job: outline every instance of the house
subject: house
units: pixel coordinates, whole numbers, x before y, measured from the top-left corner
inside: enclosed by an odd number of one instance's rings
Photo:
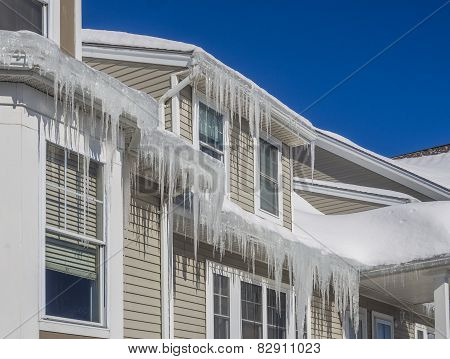
[[[1,337],[30,338],[414,338],[450,338],[448,280],[450,245],[450,228],[446,217],[450,213],[449,154],[428,165],[389,159],[369,151],[336,134],[319,129],[251,81],[196,46],[147,36],[81,29],[81,1],[20,1],[0,3],[1,11],[10,11],[9,20],[0,23],[0,99],[2,176],[0,276],[4,291],[0,297]]]

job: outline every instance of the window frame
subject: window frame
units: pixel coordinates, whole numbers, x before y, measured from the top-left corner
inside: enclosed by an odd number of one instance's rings
[[[362,330],[362,339],[366,339],[368,338],[367,317],[367,309],[363,307],[359,307],[359,318],[362,322],[362,328],[359,328],[359,330]],[[351,329],[350,324],[350,314],[348,310],[347,310],[345,314],[344,320],[343,331],[343,339],[350,339],[349,334]],[[359,338],[354,338],[357,339]]]
[[[260,133],[259,138],[255,138],[254,145],[254,165],[255,171],[254,176],[255,190],[254,194],[255,212],[257,215],[274,223],[283,226],[283,189],[282,166],[282,142],[272,136],[265,133]],[[278,176],[278,215],[275,215],[265,210],[261,209],[261,192],[260,169],[261,158],[260,157],[260,143],[261,139],[276,147],[278,150],[278,164],[277,168]]]
[[[88,236],[56,227],[47,225],[47,218],[46,207],[47,193],[46,195],[47,183],[46,178],[47,144],[58,147],[62,150],[87,157],[98,163],[102,178],[104,178],[104,171],[105,163],[103,158],[98,159],[89,154],[85,154],[81,146],[78,152],[69,146],[63,146],[48,138],[40,138],[40,201],[40,231],[41,235],[40,258],[40,301],[42,310],[40,312],[39,318],[41,325],[53,327],[63,332],[61,325],[66,326],[84,327],[89,330],[93,329],[96,336],[104,337],[108,334],[103,330],[107,329],[107,318],[108,306],[107,293],[108,293],[106,264],[105,260],[107,255],[107,232],[105,223],[106,209],[105,182],[101,182],[101,191],[102,204],[100,229],[101,239]],[[99,302],[99,322],[86,321],[54,316],[46,314],[46,236],[47,232],[62,235],[80,241],[86,241],[98,247],[99,263],[98,274]]]
[[[204,105],[221,114],[223,122],[223,160],[219,161],[225,165],[225,193],[228,198],[230,191],[229,188],[230,152],[229,139],[230,119],[228,111],[221,111],[217,108],[213,99],[208,99],[204,94],[197,91],[196,89],[192,88],[192,140],[194,148],[200,151],[200,137],[199,133],[200,129],[200,102]]]
[[[374,311],[372,311],[371,320],[372,318],[372,339],[380,339],[376,337],[377,330],[376,332],[376,326],[378,321],[382,323],[382,324],[386,324],[390,326],[391,328],[391,338],[389,339],[394,339],[394,329],[395,331],[394,325],[394,321],[393,316],[386,314]]]
[[[230,288],[230,339],[241,339],[242,333],[241,298],[241,282],[257,285],[262,287],[262,311],[263,339],[267,339],[268,328],[267,325],[267,289],[276,290],[276,286],[273,280],[234,268],[223,265],[219,263],[206,260],[207,269],[206,276],[206,310],[207,318],[206,323],[207,339],[214,339],[214,300],[213,275],[218,274],[229,278]],[[296,332],[295,329],[295,316],[294,293],[293,288],[282,282],[280,290],[286,294],[286,339],[295,339]]]
[[[421,331],[424,333],[424,338],[422,339],[429,339],[428,336],[429,334],[433,334],[434,336],[435,332],[434,329],[430,327],[423,324],[417,323],[415,323],[415,339],[421,339],[419,338],[418,337],[418,332]]]

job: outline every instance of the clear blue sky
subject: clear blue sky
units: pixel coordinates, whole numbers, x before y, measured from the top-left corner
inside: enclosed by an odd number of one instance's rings
[[[121,31],[149,35],[196,44],[254,81],[297,112],[301,112],[327,91],[443,4],[446,0],[318,1],[205,1],[83,0],[83,27]],[[372,150],[390,156],[442,144],[450,143],[450,3],[431,18],[304,114],[316,126],[339,133]]]

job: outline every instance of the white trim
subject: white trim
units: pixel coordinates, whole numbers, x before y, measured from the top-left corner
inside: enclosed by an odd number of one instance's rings
[[[206,312],[207,316],[206,323],[207,327],[206,330],[208,339],[214,339],[214,310],[213,275],[216,273],[230,278],[230,339],[241,339],[242,328],[241,313],[241,282],[258,285],[262,287],[262,316],[263,338],[267,338],[267,289],[276,290],[276,285],[274,281],[254,274],[207,260],[206,263],[207,268],[206,283]],[[288,284],[281,283],[281,292],[286,293],[286,339],[294,339],[296,334],[295,329],[295,315],[295,309],[292,304],[293,290]]]
[[[45,2],[47,5],[47,37],[55,42],[59,47],[60,43],[60,1],[45,0],[41,0],[41,2]]]
[[[91,325],[86,325],[79,323],[72,323],[55,321],[47,319],[41,319],[39,322],[39,330],[44,331],[67,334],[72,335],[76,335],[88,337],[104,338],[106,339],[110,337],[110,333],[109,329],[104,328],[100,327],[96,327]]]
[[[394,337],[394,323],[393,316],[388,315],[380,312],[372,311],[371,317],[372,319],[372,339],[377,339],[376,336],[376,324],[379,322],[383,324],[389,325],[391,328],[391,339],[395,338]]]
[[[318,136],[316,146],[320,147],[341,157],[372,171],[412,189],[435,200],[445,200],[450,199],[450,190],[446,189],[441,186],[419,176],[411,172],[405,170],[374,155],[364,151],[344,142],[338,140],[318,130],[317,132]]]
[[[368,338],[367,317],[367,309],[360,306],[359,311],[359,319],[362,323],[362,327],[361,325],[359,329],[358,327],[358,332],[362,330],[362,339],[366,339]],[[348,339],[351,328],[350,325],[350,315],[349,311],[346,311],[344,318],[344,324],[342,328],[343,330],[343,339]]]
[[[84,57],[122,61],[153,64],[187,68],[191,61],[191,57],[190,53],[182,53],[168,52],[148,49],[128,48],[105,45],[82,43],[82,56]]]
[[[75,27],[74,31],[75,53],[75,55],[74,53],[76,59],[81,61],[82,59],[82,1],[80,0],[75,0],[74,3],[74,27]]]
[[[180,136],[180,92],[179,92],[174,96],[172,97],[171,102],[171,113],[172,131],[175,135]],[[172,74],[170,78],[171,84],[171,88],[174,88],[178,83],[178,77],[176,74]]]
[[[269,220],[274,223],[283,226],[283,181],[282,174],[283,176],[282,167],[282,142],[274,137],[264,133],[261,133],[258,138],[254,138],[254,177],[255,189],[254,193],[255,213],[260,217]],[[260,184],[260,138],[278,148],[278,215],[275,215],[261,209]]]
[[[386,205],[390,205],[410,203],[419,201],[413,197],[402,193],[381,189],[355,185],[350,185],[342,183],[338,183],[329,181],[315,180],[304,178],[300,178],[296,177],[294,180],[294,189],[297,190],[344,198],[366,202]]]

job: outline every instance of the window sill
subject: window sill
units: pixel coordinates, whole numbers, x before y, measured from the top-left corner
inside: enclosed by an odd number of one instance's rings
[[[255,214],[261,218],[265,219],[277,225],[283,226],[283,217],[281,213],[277,216],[266,211],[261,209],[256,209],[256,213]]]
[[[46,331],[65,334],[74,335],[104,339],[108,339],[110,336],[110,330],[106,328],[71,323],[55,321],[47,319],[41,319],[39,323],[39,329],[42,331]]]

